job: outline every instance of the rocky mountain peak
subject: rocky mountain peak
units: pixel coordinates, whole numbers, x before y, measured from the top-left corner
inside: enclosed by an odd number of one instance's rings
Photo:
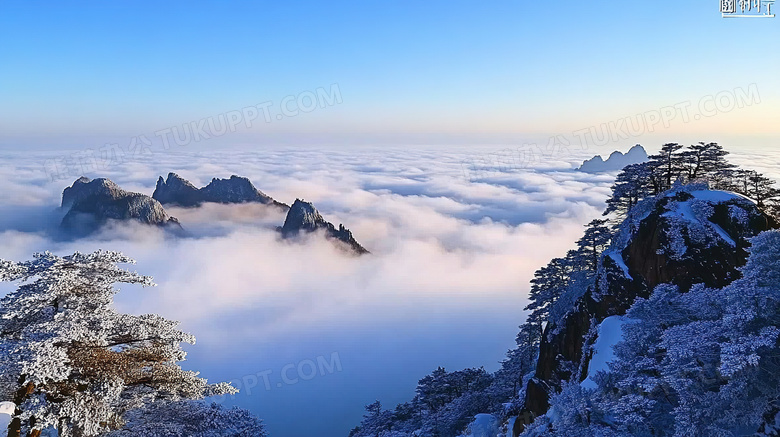
[[[159,177],[155,190],[152,197],[163,204],[177,204],[181,206],[194,206],[199,204],[199,197],[198,189],[188,181],[182,178],[174,172],[168,173],[167,180],[163,180],[162,176]]]
[[[87,197],[94,195],[102,195],[112,197],[122,196],[123,190],[112,181],[104,178],[100,178],[93,180],[82,176],[73,183],[71,187],[68,187],[63,191],[61,208],[68,208],[76,202]]]
[[[293,238],[303,233],[308,233],[322,230],[325,234],[326,238],[337,240],[345,245],[351,250],[358,254],[370,253],[358,243],[354,238],[351,232],[340,223],[338,229],[331,223],[325,220],[311,202],[307,202],[301,199],[296,199],[288,212],[284,225],[280,228],[283,238]]]
[[[300,199],[296,199],[289,211],[282,229],[283,234],[287,235],[301,231],[308,231],[310,232],[322,227],[327,227],[327,223],[322,216],[312,203]]]
[[[278,202],[255,187],[248,178],[233,175],[228,179],[213,178],[207,186],[197,189],[193,184],[174,173],[169,173],[167,178],[164,182],[161,176],[158,180],[157,186],[152,197],[164,204],[174,204],[186,207],[198,206],[204,203],[242,203],[253,202],[285,208],[288,206]]]
[[[85,234],[95,230],[110,219],[119,220],[133,220],[152,225],[172,225],[180,227],[177,219],[168,215],[160,203],[148,196],[142,194],[125,191],[112,181],[106,178],[90,179],[81,177],[63,191],[62,208],[69,208],[60,225],[66,229],[81,234]]]

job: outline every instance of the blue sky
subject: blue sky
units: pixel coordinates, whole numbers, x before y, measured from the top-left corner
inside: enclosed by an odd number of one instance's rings
[[[6,149],[37,147],[75,148],[154,131],[266,101],[277,103],[286,96],[338,84],[343,103],[219,139],[220,145],[243,145],[277,141],[289,143],[474,143],[507,142],[573,130],[755,83],[760,88],[761,104],[751,109],[730,112],[703,123],[671,127],[665,135],[710,134],[718,138],[775,137],[778,129],[770,124],[780,107],[779,59],[772,44],[780,35],[780,18],[751,20],[721,19],[716,0],[673,3],[662,7],[650,2],[464,2],[460,1],[310,2],[81,2],[3,1],[0,5],[0,146]]]

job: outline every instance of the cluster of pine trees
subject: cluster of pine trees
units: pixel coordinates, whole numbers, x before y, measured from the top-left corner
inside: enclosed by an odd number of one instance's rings
[[[414,398],[410,401],[397,405],[393,410],[384,410],[379,401],[366,406],[366,412],[360,425],[351,431],[350,437],[373,437],[377,436],[396,437],[415,435],[418,431],[420,435],[437,436],[452,436],[457,435],[466,428],[476,414],[489,411],[498,417],[504,417],[506,413],[503,402],[511,398],[516,389],[520,374],[528,370],[523,366],[534,362],[533,357],[510,356],[500,371],[492,375],[481,368],[472,368],[459,371],[449,372],[441,367],[419,381]]]
[[[620,216],[628,212],[643,198],[659,194],[671,188],[673,184],[679,182],[685,184],[699,181],[706,182],[714,189],[733,191],[755,200],[758,206],[766,208],[775,213],[779,210],[777,200],[780,193],[774,186],[774,182],[757,171],[741,169],[728,162],[725,157],[729,154],[718,143],[700,143],[686,147],[676,143],[665,143],[658,154],[650,156],[648,161],[627,166],[617,177],[616,182],[612,189],[613,193],[607,204],[605,215],[615,212]]]

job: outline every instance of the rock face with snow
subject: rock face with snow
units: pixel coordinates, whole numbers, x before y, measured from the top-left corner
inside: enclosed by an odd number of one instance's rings
[[[221,203],[225,204],[253,202],[285,208],[288,207],[255,188],[249,179],[233,175],[228,179],[222,179],[214,178],[206,187],[196,188],[193,184],[174,173],[169,173],[166,180],[159,176],[155,190],[152,197],[162,204],[173,204],[186,207],[198,206],[204,203]]]
[[[593,286],[584,293],[557,325],[551,323],[546,326],[542,337],[535,375],[526,386],[525,409],[519,417],[533,417],[545,414],[549,407],[549,396],[561,389],[562,383],[576,377],[580,383],[588,377],[593,343],[598,341],[598,327],[607,317],[624,315],[637,297],[648,297],[655,286],[664,283],[676,284],[682,292],[689,290],[693,284],[702,283],[708,287],[724,287],[739,277],[738,267],[744,266],[748,256],[749,239],[766,230],[779,228],[772,218],[760,211],[752,201],[736,194],[720,191],[710,191],[704,187],[688,186],[675,189],[663,195],[640,202],[621,225],[617,240],[610,251],[604,255]],[[514,424],[514,435],[518,435],[528,423],[518,419]]]
[[[753,202],[739,195],[720,191],[695,190],[675,192],[659,200],[647,219],[640,222],[636,235],[623,252],[622,256],[630,272],[634,272],[644,280],[646,288],[651,289],[660,283],[672,283],[687,291],[693,284],[702,283],[709,287],[719,288],[728,284],[738,277],[736,269],[744,264],[748,255],[749,239],[765,230],[777,227],[773,219],[760,212]]]
[[[338,229],[331,223],[326,221],[312,204],[312,203],[297,199],[289,210],[284,224],[280,229],[283,238],[293,238],[303,233],[309,233],[319,231],[324,232],[326,238],[336,240],[352,251],[358,254],[370,253],[356,241],[350,231],[340,224]]]
[[[4,437],[7,436],[8,428],[15,410],[15,404],[11,402],[0,402],[0,437]]]
[[[585,161],[578,169],[583,172],[594,173],[607,172],[620,170],[629,165],[641,163],[648,160],[648,156],[644,148],[640,145],[636,145],[624,154],[619,151],[612,152],[606,161],[599,155]]]
[[[101,178],[91,180],[85,177],[81,177],[63,191],[62,202],[62,209],[69,209],[62,221],[61,226],[65,229],[79,233],[90,233],[111,219],[118,220],[135,220],[145,224],[161,226],[173,226],[180,228],[178,220],[168,215],[161,204],[147,195],[125,191],[109,179]]]

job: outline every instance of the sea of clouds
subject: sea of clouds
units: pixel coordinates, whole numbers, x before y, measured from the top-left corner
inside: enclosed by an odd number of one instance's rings
[[[248,408],[263,418],[273,436],[345,435],[359,421],[365,405],[379,399],[387,408],[412,397],[417,380],[441,365],[450,370],[480,366],[495,370],[525,317],[523,309],[533,272],[554,257],[564,255],[581,235],[584,224],[601,215],[614,174],[587,174],[572,170],[581,161],[599,151],[576,151],[536,162],[533,167],[505,165],[474,177],[463,163],[498,148],[415,148],[401,149],[361,148],[155,153],[85,175],[110,178],[125,189],[152,195],[157,178],[173,171],[201,187],[214,177],[247,176],[262,192],[290,205],[297,197],[313,202],[327,220],[348,227],[371,255],[351,258],[316,235],[299,244],[280,240],[274,228],[284,222],[284,213],[258,205],[205,205],[196,209],[165,208],[181,221],[187,235],[183,237],[133,223],[116,224],[87,239],[72,241],[59,234],[56,228],[64,212],[58,210],[62,190],[76,178],[53,180],[43,166],[48,154],[0,153],[0,259],[28,260],[34,252],[49,250],[59,254],[100,249],[119,250],[137,260],[134,270],[154,276],[157,288],[123,287],[116,300],[120,311],[135,313],[155,312],[182,322],[183,328],[199,338],[183,367],[198,370],[211,381],[233,381],[243,392],[219,401]],[[738,158],[751,164],[766,162],[766,155],[743,155]],[[324,360],[330,365],[312,375],[311,368]],[[778,171],[770,164],[763,169],[771,174]],[[12,287],[4,283],[0,294]]]

